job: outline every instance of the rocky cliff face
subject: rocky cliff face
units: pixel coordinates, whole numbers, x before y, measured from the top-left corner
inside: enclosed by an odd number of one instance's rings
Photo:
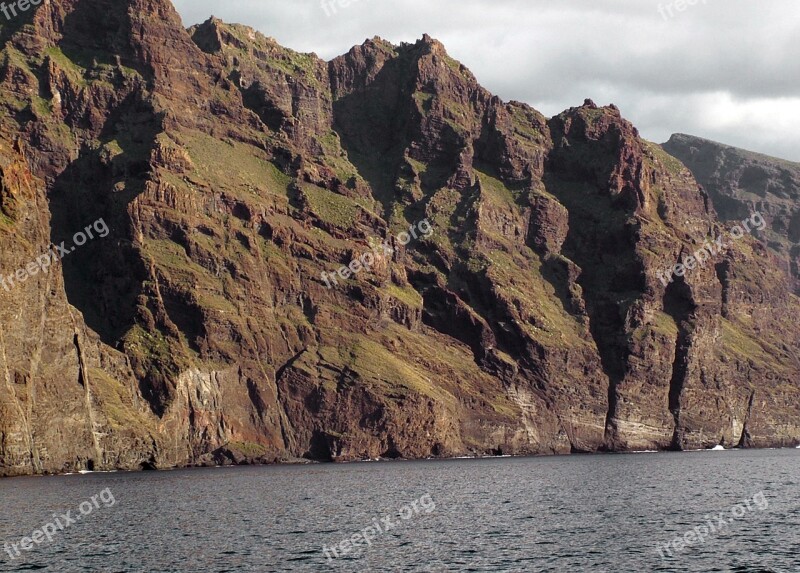
[[[687,169],[662,149],[641,139],[615,107],[599,108],[590,101],[549,120],[525,104],[501,102],[430,37],[397,47],[376,37],[331,62],[289,50],[249,28],[212,19],[186,31],[166,0],[53,0],[0,34],[5,44],[0,56],[0,271],[6,277],[99,219],[110,229],[44,271],[0,293],[0,473],[13,474],[311,458],[320,460],[705,447],[720,443],[765,446],[798,444],[798,363],[790,356],[800,333],[792,318],[800,304],[780,280],[779,262],[756,240],[746,237],[710,264],[665,285],[656,274],[725,228]],[[369,269],[328,276],[370,251]],[[433,232],[416,233],[425,220]]]
[[[728,222],[738,221],[749,212],[759,211],[765,216],[768,226],[759,236],[776,257],[789,279],[790,286],[796,294],[800,293],[800,164],[762,155],[704,139],[682,134],[675,134],[662,147],[685,164],[711,197],[721,220]]]

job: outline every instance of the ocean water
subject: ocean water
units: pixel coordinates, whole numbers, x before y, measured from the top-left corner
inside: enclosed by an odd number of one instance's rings
[[[7,544],[0,556],[0,571],[104,572],[173,572],[393,571],[648,572],[800,572],[800,450],[769,450],[584,456],[201,469],[137,473],[104,473],[0,480],[0,543]],[[13,544],[37,530],[40,544],[28,539],[31,549],[12,559]]]

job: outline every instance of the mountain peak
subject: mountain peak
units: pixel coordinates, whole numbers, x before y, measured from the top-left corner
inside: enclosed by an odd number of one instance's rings
[[[436,39],[425,33],[420,40],[416,42],[416,46],[421,46],[427,48],[428,53],[429,53],[441,56],[446,56],[447,52],[443,43]]]
[[[798,300],[789,294],[783,272],[754,239],[735,242],[712,263],[668,281],[658,277],[720,225],[710,201],[681,163],[642,139],[614,106],[600,107],[590,100],[549,120],[528,106],[494,97],[431,36],[397,46],[376,37],[329,62],[285,48],[252,28],[213,17],[187,31],[166,0],[62,0],[40,6],[35,21],[14,37],[34,50],[0,45],[0,267],[7,278],[26,276],[26,288],[0,288],[0,320],[5,336],[3,363],[14,392],[0,412],[0,457],[22,472],[151,467],[305,457],[321,460],[638,449],[701,448],[710,440],[771,446],[797,440],[797,401],[782,380],[799,371],[780,349],[798,345]],[[20,275],[28,263],[93,220],[108,222],[110,238],[97,237],[42,275]],[[792,203],[790,178],[781,191],[771,169],[749,163],[739,182]],[[785,215],[778,227],[800,236],[800,220]],[[11,150],[14,137],[21,137],[25,155]],[[31,349],[52,360],[31,361]]]

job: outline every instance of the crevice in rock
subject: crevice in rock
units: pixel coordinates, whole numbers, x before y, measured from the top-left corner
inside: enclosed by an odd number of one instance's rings
[[[626,336],[628,311],[645,290],[643,265],[635,251],[637,227],[628,222],[629,213],[615,206],[594,187],[578,184],[549,173],[545,178],[547,189],[567,208],[569,215],[569,230],[561,253],[576,264],[582,271],[576,282],[581,287],[591,336],[596,345],[603,371],[608,379],[608,409],[606,417],[605,449],[614,450],[620,448],[617,423],[619,401],[618,388],[625,378],[631,351]]]
[[[472,350],[476,363],[481,364],[485,355],[485,344],[487,337],[494,338],[488,325],[479,314],[471,312],[470,307],[461,300],[456,294],[441,288],[436,287],[424,290],[423,309],[423,323],[439,332],[463,343]]]
[[[671,316],[678,328],[675,344],[675,352],[668,394],[668,408],[673,418],[674,424],[673,437],[669,448],[678,451],[683,450],[684,438],[684,431],[681,424],[681,399],[684,387],[688,377],[689,359],[689,354],[692,347],[692,321],[696,306],[693,300],[691,289],[682,277],[675,277],[675,281],[669,284],[665,292],[663,302],[664,312]]]
[[[721,313],[723,318],[728,319],[730,318],[729,307],[728,308],[730,294],[729,293],[731,285],[730,282],[731,266],[730,261],[726,260],[715,265],[715,270],[717,278],[721,285]]]
[[[79,331],[77,321],[70,311],[74,333],[73,343],[75,347],[79,365],[79,383],[83,386],[88,428],[97,463],[102,463],[103,455],[96,431],[97,423],[93,406],[88,369]]]
[[[748,448],[752,446],[752,439],[749,430],[749,426],[756,393],[755,390],[751,390],[750,397],[749,396],[747,411],[743,425],[741,436],[736,447],[743,448]]]
[[[276,370],[275,377],[276,403],[280,406],[282,411],[279,414],[280,426],[281,434],[286,450],[290,450],[291,442],[289,433],[289,429],[287,426],[291,424],[286,401],[281,385],[285,373],[308,349],[304,348],[296,354]]]

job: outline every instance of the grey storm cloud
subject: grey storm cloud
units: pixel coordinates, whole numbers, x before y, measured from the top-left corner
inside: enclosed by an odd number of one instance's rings
[[[205,20],[212,14],[226,21],[249,25],[293,49],[330,59],[377,35],[394,43],[412,42],[427,33],[443,42],[452,56],[467,65],[485,87],[505,100],[522,100],[550,116],[592,97],[598,104],[616,103],[647,139],[663,143],[674,132],[688,133],[800,162],[800,3],[793,0],[623,0],[296,0],[289,2],[270,0],[173,0],[187,26]]]

